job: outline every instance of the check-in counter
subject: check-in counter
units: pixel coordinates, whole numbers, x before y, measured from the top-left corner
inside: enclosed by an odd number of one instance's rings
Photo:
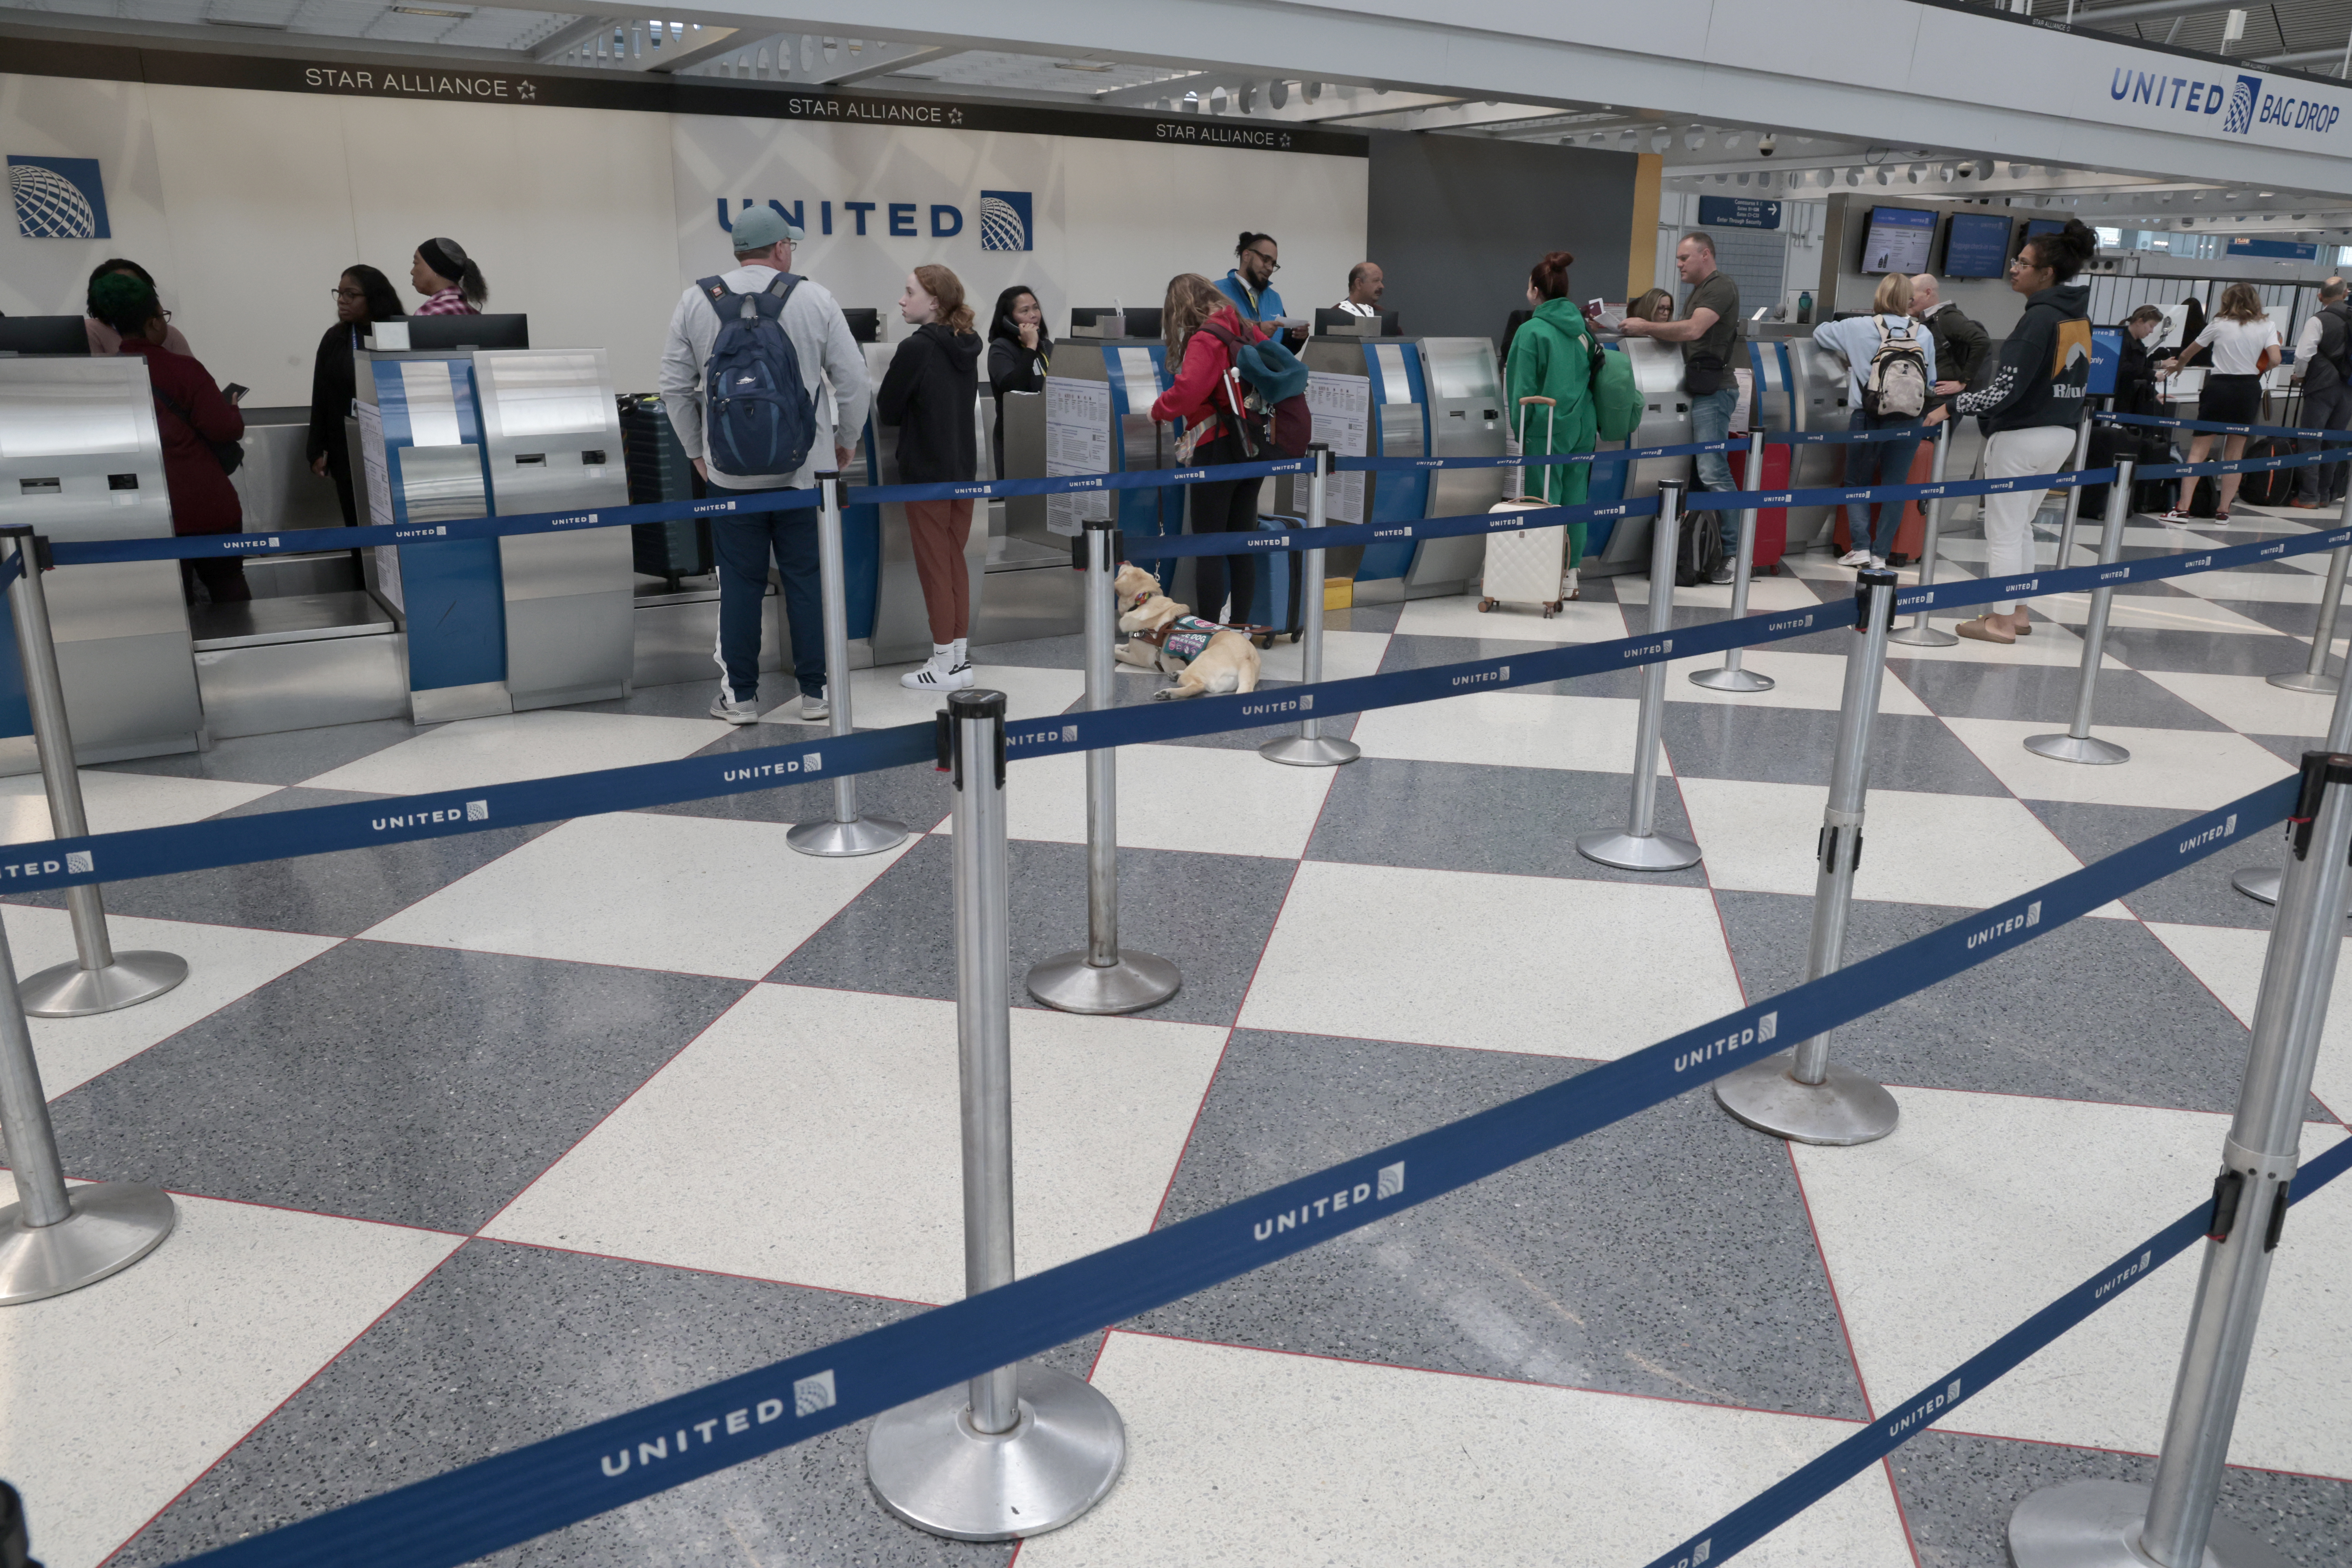
[[[1642,417],[1627,447],[1686,445],[1694,439],[1689,397],[1683,385],[1683,363],[1679,344],[1601,333],[1604,352],[1624,353],[1632,363],[1635,385],[1642,398]],[[1587,525],[1586,574],[1600,576],[1647,570],[1654,521],[1646,516],[1597,521]],[[1596,465],[1589,494],[1593,502],[1652,498],[1664,479],[1693,480],[1692,458],[1684,456]]]
[[[171,536],[171,511],[146,363],[139,355],[0,357],[0,523],[29,525],[57,542]],[[48,574],[44,583],[77,761],[85,763],[196,751],[205,743],[179,564],[169,560],[80,565]],[[0,603],[0,772],[20,774],[38,768],[13,624]]]
[[[1046,477],[1049,472],[1139,472],[1174,468],[1175,455],[1169,430],[1151,420],[1150,407],[1170,384],[1165,345],[1158,340],[1075,335],[1056,344],[1044,395],[1007,398],[1005,457],[1008,478]],[[1057,551],[1062,570],[1069,575],[1066,552],[1086,515],[1109,515],[1129,538],[1185,532],[1186,489],[1172,484],[1008,505],[1007,538]],[[1181,560],[1157,563],[1157,572],[1171,595],[1190,603],[1193,563]],[[1073,589],[1065,632],[1082,626],[1082,602]],[[1023,586],[1043,589],[1043,579]]]

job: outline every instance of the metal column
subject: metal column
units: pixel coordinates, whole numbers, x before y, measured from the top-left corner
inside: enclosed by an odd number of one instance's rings
[[[844,482],[837,471],[818,474],[820,498],[819,537],[821,582],[830,735],[840,739],[852,734],[851,678],[848,663],[842,515]],[[834,816],[795,825],[787,831],[787,844],[797,851],[813,856],[854,858],[891,848],[904,840],[909,832],[904,825],[883,817],[861,817],[857,810],[856,775],[842,775],[834,779]]]
[[[1858,575],[1857,643],[1850,646],[1832,781],[1819,843],[1819,864],[1805,979],[1818,979],[1842,967],[1844,935],[1862,845],[1873,724],[1879,706],[1886,647],[1898,577],[1893,572],[1865,569]],[[1829,1062],[1831,1035],[1825,1032],[1802,1040],[1795,1048],[1718,1079],[1715,1093],[1728,1113],[1749,1127],[1796,1142],[1843,1146],[1875,1141],[1895,1130],[1900,1110],[1882,1085]]]
[[[2347,565],[2352,565],[2352,544],[2347,544],[2332,552],[2310,650],[2305,670],[2270,675],[2267,679],[2271,685],[2287,689],[2316,693],[2335,693],[2340,683],[2339,678],[2325,673],[2346,584]]]
[[[1666,660],[1658,658],[1643,667],[1628,825],[1624,830],[1600,830],[1578,837],[1575,847],[1587,858],[1622,869],[1672,872],[1698,863],[1702,855],[1696,844],[1655,832],[1656,769],[1660,746],[1666,678]],[[1661,482],[1652,549],[1648,633],[1662,637],[1671,632],[1676,553],[1685,487],[1680,479]]]
[[[2248,1063],[2215,1189],[2210,1229],[2153,1487],[2110,1481],[2077,1482],[2035,1493],[2020,1505],[2010,1522],[2011,1549],[2018,1568],[2271,1568],[2287,1560],[2241,1526],[2215,1515],[2218,1492],[2272,1262],[2284,1223],[2306,1102],[2342,942],[2352,834],[2352,754],[2315,752],[2305,754],[2301,795],[2288,823],[2290,851],[2259,992]]]
[[[866,1455],[869,1483],[887,1510],[919,1529],[952,1539],[990,1542],[1039,1534],[1074,1521],[1107,1495],[1124,1464],[1125,1430],[1115,1406],[1087,1382],[1055,1369],[1024,1363],[997,1369],[883,1414],[870,1429]],[[956,936],[963,1201],[968,1297],[1008,1284],[1015,1278],[1011,1096],[1009,919],[1004,774],[1006,697],[990,689],[949,692],[942,720],[942,759],[953,775],[953,904]]]
[[[47,550],[28,525],[0,526],[0,538],[12,539],[19,574],[7,588],[28,704],[54,837],[68,840],[89,833],[41,574]],[[22,982],[17,990],[26,1015],[51,1018],[89,1016],[130,1006],[171,991],[187,977],[187,963],[176,954],[157,951],[116,952],[111,948],[100,887],[90,884],[69,888],[65,895],[78,952],[76,961],[45,969]]]
[[[1027,972],[1026,985],[1036,1000],[1059,1010],[1087,1015],[1122,1014],[1150,1006],[1175,994],[1181,982],[1177,965],[1157,955],[1131,950],[1122,952],[1119,942],[1117,847],[1116,747],[1097,747],[1087,752],[1088,941],[1086,948],[1048,957]],[[1109,520],[1086,521],[1081,543],[1087,553],[1085,599],[1087,710],[1105,711],[1116,706],[1114,661],[1116,525]]]
[[[2091,736],[2089,731],[2113,592],[2113,584],[2104,582],[2092,593],[2072,725],[2066,733],[2031,736],[2022,742],[2027,750],[2047,758],[2086,764],[2117,764],[2129,761],[2128,749]],[[2119,561],[2135,464],[2126,458],[2117,463],[2117,479],[2110,486],[2108,507],[2099,557],[2100,567],[2112,567]]]
[[[1938,558],[1940,527],[1946,501],[1941,494],[1931,495],[1927,500],[1917,586],[1925,588],[1934,585]],[[1889,642],[1916,647],[1955,647],[1959,640],[1956,635],[1931,626],[1928,611],[1923,609],[1916,615],[1911,625],[1890,632]],[[1938,488],[1946,482],[1953,420],[1948,417],[1937,426],[1931,483]]]
[[[1325,612],[1323,583],[1325,552],[1318,547],[1303,552],[1297,569],[1304,576],[1300,585],[1302,617],[1302,682],[1310,688],[1321,680]],[[1321,718],[1311,716],[1302,719],[1297,734],[1275,738],[1260,745],[1260,754],[1274,762],[1298,766],[1336,766],[1353,761],[1360,755],[1360,748],[1349,741],[1321,734]],[[1326,525],[1327,485],[1331,454],[1325,443],[1311,443],[1307,451],[1313,466],[1310,476],[1307,527],[1318,531]]]
[[[1747,693],[1770,690],[1777,683],[1772,678],[1743,669],[1745,648],[1736,647],[1727,650],[1723,666],[1717,669],[1690,672],[1690,682],[1712,689]],[[1735,621],[1747,616],[1759,513],[1752,506],[1742,511],[1729,616]],[[1751,433],[1747,466],[1748,490],[1761,491],[1766,434],[1760,427]]]

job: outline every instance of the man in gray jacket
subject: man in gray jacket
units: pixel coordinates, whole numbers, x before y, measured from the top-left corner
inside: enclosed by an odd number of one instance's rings
[[[688,287],[674,311],[661,359],[658,385],[674,431],[712,494],[812,488],[818,473],[845,468],[866,423],[871,396],[864,360],[833,295],[806,278],[793,287],[778,320],[792,345],[818,417],[818,435],[802,468],[791,474],[735,474],[711,463],[704,406],[708,364],[723,322],[699,287]],[[720,588],[719,636],[713,657],[723,673],[711,715],[737,724],[755,723],[763,605],[771,555],[782,582],[803,721],[828,717],[816,509],[713,513],[709,521]],[[720,277],[727,289],[740,295],[765,291],[780,274],[789,274],[800,229],[770,206],[745,208],[731,230],[736,267]]]
[[[1943,406],[1954,395],[1979,386],[1990,350],[1990,337],[1983,327],[1966,315],[1955,302],[1940,300],[1937,278],[1931,273],[1912,277],[1913,300],[1909,314],[1927,326],[1932,335],[1938,376],[1928,409]]]

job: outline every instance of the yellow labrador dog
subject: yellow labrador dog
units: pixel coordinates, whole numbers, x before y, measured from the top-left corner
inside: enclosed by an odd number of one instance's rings
[[[1254,691],[1260,674],[1260,654],[1244,633],[1190,616],[1188,606],[1162,595],[1156,577],[1130,563],[1121,567],[1114,581],[1119,627],[1129,638],[1115,650],[1120,662],[1176,676],[1175,682],[1152,693],[1156,700]]]

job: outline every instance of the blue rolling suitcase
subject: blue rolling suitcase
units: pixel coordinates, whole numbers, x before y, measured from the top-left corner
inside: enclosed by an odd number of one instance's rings
[[[1301,554],[1290,550],[1269,550],[1253,556],[1255,584],[1244,620],[1253,627],[1265,628],[1257,637],[1260,647],[1269,646],[1274,637],[1282,634],[1296,642],[1303,632]],[[1278,533],[1305,531],[1306,520],[1298,517],[1262,515],[1257,521],[1260,531]]]

